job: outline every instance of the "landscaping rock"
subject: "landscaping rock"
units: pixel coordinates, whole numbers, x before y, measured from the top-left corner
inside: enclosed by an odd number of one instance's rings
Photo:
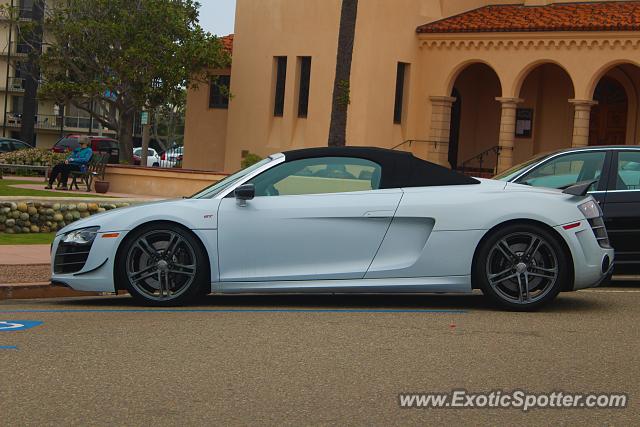
[[[45,233],[54,232],[77,220],[99,213],[118,208],[129,206],[131,204],[124,202],[103,203],[99,202],[58,203],[33,201],[21,202],[0,202],[0,232],[12,234],[17,233]]]

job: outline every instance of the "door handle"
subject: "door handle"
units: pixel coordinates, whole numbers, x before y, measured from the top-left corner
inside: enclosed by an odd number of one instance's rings
[[[384,210],[380,211],[370,211],[366,212],[363,216],[367,218],[373,218],[371,219],[380,218],[390,218],[394,216],[394,211],[388,210]]]

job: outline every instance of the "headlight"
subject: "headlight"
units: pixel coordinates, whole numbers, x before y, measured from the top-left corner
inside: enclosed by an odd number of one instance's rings
[[[99,227],[90,227],[73,231],[66,234],[63,240],[64,243],[82,245],[91,244],[96,237]]]
[[[584,215],[586,219],[591,219],[600,217],[602,214],[601,210],[598,204],[593,200],[589,200],[589,201],[578,206],[580,210]]]

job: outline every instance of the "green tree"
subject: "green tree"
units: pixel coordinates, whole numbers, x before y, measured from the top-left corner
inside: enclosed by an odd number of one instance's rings
[[[43,81],[41,89],[41,96],[72,104],[88,113],[104,126],[117,132],[120,143],[121,162],[130,163],[132,155],[132,131],[136,114],[144,108],[151,109],[166,105],[180,105],[185,88],[207,80],[207,70],[227,66],[230,59],[218,38],[204,31],[198,23],[198,3],[192,0],[67,0],[53,4],[45,22],[45,39],[51,40],[40,59]]]
[[[357,15],[358,0],[342,0],[341,15],[340,20],[338,41],[336,69],[333,92],[332,108],[328,142],[328,146],[342,146],[346,145],[346,131],[348,106],[350,102],[350,85],[351,67]]]
[[[161,105],[154,109],[152,113],[151,128],[151,138],[155,139],[163,151],[170,149],[174,145],[183,145],[184,141],[184,134],[186,107],[186,91],[183,90],[182,96],[178,97],[174,102]]]

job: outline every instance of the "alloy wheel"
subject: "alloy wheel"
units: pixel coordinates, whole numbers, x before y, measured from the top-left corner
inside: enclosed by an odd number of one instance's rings
[[[169,230],[155,230],[146,233],[137,238],[127,253],[126,264],[126,275],[131,286],[145,298],[156,301],[170,301],[179,297],[188,290],[196,277],[197,271],[196,253],[191,244],[177,232]]]
[[[528,232],[517,232],[508,235],[499,240],[491,247],[486,263],[486,272],[488,283],[499,297],[508,302],[522,305],[534,303],[545,297],[554,286],[559,277],[558,258],[553,247],[540,235]]]

